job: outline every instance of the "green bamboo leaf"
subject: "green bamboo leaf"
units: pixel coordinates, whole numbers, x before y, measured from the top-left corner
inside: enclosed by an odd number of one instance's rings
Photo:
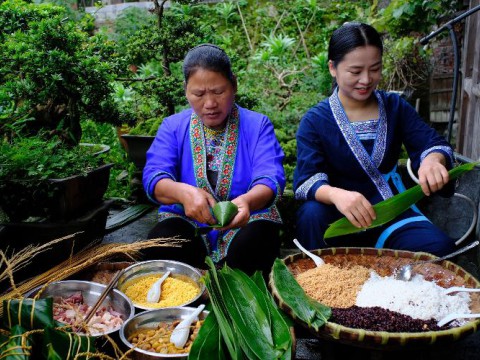
[[[377,217],[367,229],[368,229],[380,226],[392,220],[398,216],[425,196],[419,184],[409,189],[390,198],[373,205]],[[345,217],[342,218],[331,224],[327,229],[324,235],[324,239],[342,235],[345,235],[359,232],[364,230],[367,228],[357,228]],[[480,162],[472,162],[454,168],[449,171],[449,176],[450,180],[454,180],[463,174],[473,169]]]
[[[317,330],[327,322],[331,315],[331,308],[317,302],[309,297],[298,283],[283,261],[277,258],[274,263],[272,270],[274,284],[282,301],[292,310],[294,316],[307,324]]]
[[[4,317],[4,324],[7,328],[11,328],[15,325],[20,325],[28,330],[43,328],[47,326],[53,326],[56,324],[53,318],[53,298],[37,299],[36,300],[27,298],[23,299],[11,299],[3,301]]]
[[[219,326],[213,311],[211,311],[204,321],[204,322],[199,330],[198,334],[193,343],[189,352],[188,359],[193,360],[211,359],[212,360],[226,360],[226,357],[223,351],[223,342]]]
[[[274,349],[270,325],[266,315],[258,303],[254,294],[254,291],[233,272],[221,272],[219,279],[223,295],[235,328],[238,335],[244,340],[243,344],[249,348],[242,347],[247,354],[251,351],[258,359],[277,359],[281,354]]]
[[[257,283],[254,278],[255,274],[251,277],[242,271],[238,269],[233,269],[227,266],[223,266],[225,267],[220,271],[227,273],[233,272],[235,276],[240,277],[240,281],[243,281],[245,284],[245,286],[249,286],[252,290],[257,301],[262,310],[265,314],[269,323],[271,329],[271,313],[267,298],[259,287]],[[260,277],[263,279],[261,272],[258,272]]]
[[[195,236],[207,233],[213,229],[221,228],[229,224],[238,212],[238,208],[235,204],[230,201],[223,201],[215,204],[212,210],[214,216],[218,224],[199,227],[195,228]]]
[[[230,201],[223,201],[215,204],[212,210],[215,217],[217,221],[219,226],[222,227],[228,225],[234,217],[238,212],[238,208],[235,204]]]
[[[232,328],[232,322],[227,309],[220,287],[217,271],[215,265],[210,257],[206,257],[206,263],[209,268],[203,279],[211,301],[212,308],[216,318],[221,333],[231,359],[235,360],[239,360],[243,357],[238,339]]]
[[[91,357],[88,356],[80,356],[79,354],[89,353],[92,354],[96,352],[95,344],[95,337],[81,335],[59,329],[55,329],[49,326],[47,326],[44,331],[43,342],[43,354],[45,359],[52,360],[62,359],[67,360],[83,360]]]
[[[27,336],[24,334],[28,331],[20,325],[14,325],[11,329],[10,335],[6,341],[0,344],[0,358],[6,360],[27,360],[31,358],[31,353],[32,341],[31,336]]]
[[[209,267],[204,281],[212,301],[212,308],[218,323],[221,335],[225,338],[225,334],[236,338],[225,340],[228,351],[228,342],[238,344],[236,351],[237,358],[260,359],[290,359],[292,351],[292,341],[289,327],[280,314],[279,310],[268,291],[263,278],[255,280],[240,270],[231,268],[225,265],[221,270],[217,270],[209,257],[206,261]],[[199,354],[200,347],[208,346],[207,340],[202,340],[199,333],[201,343],[193,345],[192,359]],[[256,284],[263,282],[263,289]],[[208,337],[216,338],[213,334]],[[202,349],[203,354],[207,353]]]
[[[284,355],[281,359],[286,359],[291,357],[292,349],[293,344],[290,329],[293,325],[293,321],[288,317],[279,309],[272,296],[268,290],[263,275],[258,271],[251,277],[265,298],[269,313],[272,332],[275,348],[285,350]]]
[[[273,348],[280,351],[277,359],[287,360],[291,359],[293,343],[290,330],[290,326],[293,326],[293,321],[284,314],[277,306],[272,296],[267,289],[265,281],[260,271],[255,272],[251,277],[237,269],[232,269],[226,266],[220,272],[233,272],[235,276],[240,276],[240,281],[244,281],[244,287],[248,287],[252,289],[255,298],[258,304],[262,308],[268,319],[273,341]]]

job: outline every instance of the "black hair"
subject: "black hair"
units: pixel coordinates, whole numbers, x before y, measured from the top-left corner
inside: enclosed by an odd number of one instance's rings
[[[328,60],[332,61],[335,68],[341,60],[342,61],[346,54],[347,54],[356,48],[369,45],[376,47],[380,50],[381,54],[383,54],[383,44],[379,33],[371,26],[367,24],[356,22],[349,22],[344,24],[339,28],[334,31],[330,39],[328,50]]]
[[[183,72],[185,83],[187,83],[191,75],[200,68],[220,73],[223,75],[235,86],[235,77],[232,70],[230,59],[224,50],[217,46],[212,44],[205,43],[197,46],[188,51],[184,59],[183,66]]]

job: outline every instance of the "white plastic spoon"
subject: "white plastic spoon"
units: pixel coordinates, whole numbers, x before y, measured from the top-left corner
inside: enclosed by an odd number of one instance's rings
[[[480,292],[480,288],[474,288],[456,287],[451,287],[446,289],[445,290],[444,294],[448,294],[456,292]]]
[[[147,302],[153,303],[157,303],[159,301],[161,294],[161,286],[165,279],[169,276],[171,272],[167,271],[163,276],[152,285],[147,294]]]
[[[305,249],[299,242],[297,239],[294,239],[293,242],[299,249],[313,260],[317,267],[321,266],[322,265],[326,263],[318,256]]]
[[[480,318],[480,314],[468,314],[454,313],[448,315],[442,319],[436,324],[440,327],[441,327],[452,321],[456,319],[463,318]]]
[[[174,329],[170,337],[170,342],[174,344],[176,348],[181,349],[184,347],[188,339],[190,332],[190,327],[192,322],[196,320],[198,316],[203,310],[206,305],[202,304],[196,309],[190,315],[181,321]]]

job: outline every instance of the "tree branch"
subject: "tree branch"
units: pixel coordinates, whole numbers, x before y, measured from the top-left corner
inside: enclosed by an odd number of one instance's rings
[[[238,3],[238,1],[236,4],[242,23],[243,28],[249,45],[250,51],[253,53],[254,50],[253,47],[251,40],[249,36],[244,18],[240,7]]]

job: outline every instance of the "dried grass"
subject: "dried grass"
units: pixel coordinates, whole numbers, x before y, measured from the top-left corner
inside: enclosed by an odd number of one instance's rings
[[[54,240],[41,246],[31,246],[25,248],[7,259],[4,253],[0,253],[1,259],[0,266],[7,268],[1,273],[10,278],[11,287],[10,291],[0,295],[0,317],[3,316],[3,301],[5,300],[22,298],[25,294],[36,287],[65,279],[97,263],[117,256],[128,257],[133,260],[139,256],[141,250],[152,247],[165,247],[178,246],[186,240],[174,238],[160,238],[147,240],[143,240],[131,243],[120,243],[102,244],[93,246],[75,254],[71,254],[70,258],[49,270],[18,285],[14,283],[14,272],[30,263],[31,259],[40,251],[44,251],[51,247],[58,242],[63,241],[75,235],[76,234]]]
[[[13,289],[17,288],[14,279],[14,273],[19,270],[30,264],[33,258],[39,254],[52,248],[56,244],[62,241],[70,240],[80,233],[75,233],[51,241],[44,244],[36,246],[32,245],[27,246],[17,252],[13,253],[8,259],[4,251],[0,250],[0,269],[3,269],[0,275],[0,282],[9,279],[10,285]]]

